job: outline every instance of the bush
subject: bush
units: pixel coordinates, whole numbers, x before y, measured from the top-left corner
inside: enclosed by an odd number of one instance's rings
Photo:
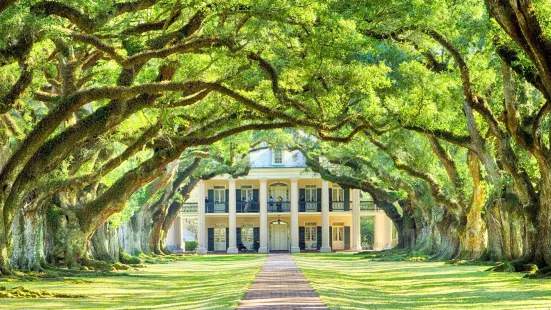
[[[192,252],[196,250],[198,245],[198,242],[195,240],[191,241],[186,241],[185,244],[185,248],[184,250],[188,252]]]
[[[133,256],[127,253],[128,252],[121,251],[119,257],[121,263],[126,264],[141,264],[142,262],[143,261],[139,258],[135,256]]]

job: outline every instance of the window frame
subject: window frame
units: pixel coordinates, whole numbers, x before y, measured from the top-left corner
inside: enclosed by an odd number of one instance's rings
[[[272,165],[284,165],[284,153],[283,149],[272,149]],[[276,152],[280,152],[280,158],[281,162],[279,163],[276,162]]]

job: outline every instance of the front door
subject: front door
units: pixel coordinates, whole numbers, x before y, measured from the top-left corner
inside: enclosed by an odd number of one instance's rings
[[[241,228],[241,244],[242,244],[249,250],[255,249],[254,248],[254,243],[253,245],[254,237],[254,225],[251,223],[244,223]]]
[[[313,224],[306,223],[305,230],[305,249],[308,250],[316,250],[317,248],[317,229],[315,221]]]
[[[344,226],[337,226],[333,225],[332,230],[332,249],[337,250],[344,250]]]
[[[226,227],[224,226],[218,226],[214,228],[214,251],[226,251]]]
[[[270,225],[271,227],[271,237],[270,235],[271,250],[277,251],[280,250],[288,250],[288,225],[285,223],[282,223],[278,224],[274,224]]]

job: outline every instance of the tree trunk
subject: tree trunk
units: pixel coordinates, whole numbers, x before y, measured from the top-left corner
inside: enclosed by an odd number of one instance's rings
[[[534,263],[541,267],[544,266],[551,266],[551,169],[549,169],[542,163],[540,163],[541,185],[539,205],[539,209],[537,215],[536,230],[537,242],[534,243],[535,249]]]
[[[485,200],[485,189],[481,182],[481,175],[479,162],[478,158],[474,152],[468,151],[467,162],[470,174],[473,181],[473,193],[470,205],[465,215],[466,219],[466,226],[462,235],[461,246],[461,257],[468,259],[474,259],[480,257],[486,248],[486,228],[481,215]]]
[[[47,213],[47,220],[50,225],[48,225],[49,232],[48,233],[52,235],[53,241],[53,246],[49,255],[49,262],[54,265],[71,268],[74,267],[78,267],[86,258],[87,240],[85,235],[80,228],[78,220],[73,214],[69,214],[66,210],[63,213],[58,209],[50,205],[50,209]]]
[[[440,233],[440,248],[439,253],[432,259],[446,260],[453,259],[457,257],[460,253],[461,237],[460,238],[459,228],[460,224],[459,221],[455,215],[445,209],[444,210],[444,214],[442,219],[437,225],[438,229]]]
[[[6,275],[10,275],[14,272],[10,262],[10,253],[12,239],[11,238],[11,227],[5,227],[5,222],[3,218],[0,218],[0,274]],[[0,214],[2,214],[3,208],[0,207]]]
[[[33,211],[25,211],[21,208],[14,219],[12,226],[13,234],[14,249],[11,256],[11,261],[14,267],[24,271],[40,271],[45,262],[44,249],[44,221],[43,208]]]
[[[398,220],[394,221],[398,236],[398,241],[397,248],[401,248],[414,249],[416,242],[416,224],[414,218],[414,213],[413,202],[409,201],[399,201],[400,206],[402,207],[403,213],[402,217]]]
[[[92,236],[91,241],[91,251],[93,258],[97,260],[101,260],[109,263],[113,263],[118,261],[118,245],[113,244],[112,240],[119,237],[118,236],[117,232],[109,223],[105,223],[99,227],[98,227]]]
[[[150,250],[157,255],[164,254],[162,251],[161,242],[160,242],[163,237],[162,225],[164,220],[164,215],[161,220],[161,218],[155,218],[153,223],[151,226],[149,245]]]

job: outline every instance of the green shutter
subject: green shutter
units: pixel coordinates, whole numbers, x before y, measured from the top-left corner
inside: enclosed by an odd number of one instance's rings
[[[332,201],[333,200],[332,197],[332,188],[329,188],[329,211],[332,211],[333,210]]]
[[[259,227],[254,227],[253,230],[253,236],[254,248],[257,252],[259,248],[260,229]]]
[[[321,212],[322,195],[322,189],[317,189],[317,211],[320,212]]]
[[[322,245],[322,227],[318,226],[317,229],[317,250],[320,250]]]
[[[305,212],[305,190],[304,188],[300,188],[299,191],[299,212]],[[304,198],[302,202],[300,201],[300,197],[302,197]]]
[[[305,250],[305,227],[301,226],[300,228],[299,226],[299,247],[301,250]]]
[[[332,250],[332,226],[330,226],[329,229],[329,245]]]
[[[208,228],[208,251],[214,251],[214,228]]]
[[[241,227],[237,227],[236,230],[236,244],[238,249],[242,246],[241,229]]]
[[[350,209],[350,190],[349,188],[345,188],[343,189],[344,193],[344,211],[349,211]]]
[[[225,202],[226,200],[225,207],[225,211],[226,213],[229,212],[229,189],[226,189],[225,192]]]
[[[241,189],[237,189],[236,192],[236,208],[237,212],[243,212],[245,205],[242,205]]]
[[[213,213],[214,211],[214,203],[213,205],[214,199],[214,191],[213,189],[209,189],[208,192],[208,204],[206,205],[207,211],[205,212],[209,213]]]
[[[344,242],[345,250],[350,250],[350,246],[351,234],[350,226],[345,226],[344,229]]]
[[[226,233],[225,231],[226,235],[226,252],[229,247],[229,228],[226,228]]]

